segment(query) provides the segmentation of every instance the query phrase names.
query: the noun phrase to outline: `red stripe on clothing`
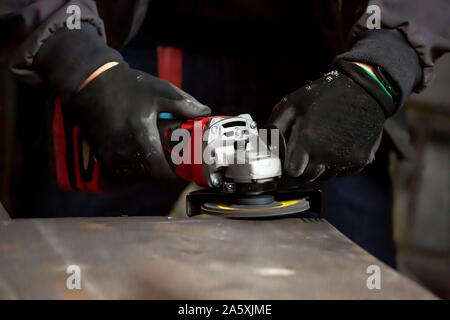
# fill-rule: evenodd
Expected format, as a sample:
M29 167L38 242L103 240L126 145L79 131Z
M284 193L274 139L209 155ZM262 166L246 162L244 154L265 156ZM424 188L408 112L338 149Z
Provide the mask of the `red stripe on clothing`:
M182 86L182 51L180 48L170 47L158 47L157 52L158 71L158 75L160 78L168 81L179 88L183 87Z

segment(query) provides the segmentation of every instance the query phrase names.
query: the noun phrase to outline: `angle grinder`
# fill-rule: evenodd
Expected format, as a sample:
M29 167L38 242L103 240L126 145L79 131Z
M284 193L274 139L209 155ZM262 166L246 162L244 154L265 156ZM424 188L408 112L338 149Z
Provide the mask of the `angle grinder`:
M183 122L160 114L158 125L161 140L168 162L178 177L188 181L192 181L206 188L188 194L186 200L186 212L189 217L202 213L233 218L261 218L283 216L302 213L302 217L317 217L320 211L321 195L319 191L296 185L287 186L280 183L285 145L283 136L275 128L258 129L250 115L201 117ZM121 186L111 184L107 176L102 173L101 164L96 159L74 118L66 115L59 99L54 102L51 122L53 158L56 181L61 188L86 192L108 192L121 190Z
M192 181L206 188L188 194L186 200L186 211L188 216L193 216L201 213L232 218L269 218L303 213L303 217L320 217L321 191L298 185L284 185L280 183L282 174L282 161L285 150L284 138L276 128L267 128L259 130L249 114L242 114L234 117L226 116L203 117L181 123L174 120L159 120L158 125L167 159L178 176L188 181Z

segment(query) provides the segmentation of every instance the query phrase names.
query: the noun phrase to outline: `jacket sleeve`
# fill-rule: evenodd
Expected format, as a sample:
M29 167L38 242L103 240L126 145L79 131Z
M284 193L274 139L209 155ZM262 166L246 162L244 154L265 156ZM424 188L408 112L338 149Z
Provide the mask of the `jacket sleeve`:
M57 45L51 44L51 51L57 51L54 58L43 57L43 69L52 69L45 64L51 60L72 60L77 58L72 54L80 43L87 42L93 44L97 47L107 48L103 22L99 16L95 0L2 0L0 6L0 28L7 35L0 39L0 64L6 65L13 74L19 79L33 85L39 84L47 76L38 69L35 65L36 56L42 47L53 34L64 33L68 35L70 31L72 36L60 37L65 39ZM81 31L66 29L66 22L72 13L68 8L73 5L79 6L82 25ZM114 51L109 51L101 59L108 59L108 54L112 60L119 54ZM96 62L90 61L90 67L84 72L90 72ZM91 60L96 60L91 56ZM68 68L67 64L63 67Z
M422 77L419 82L415 87L415 91L419 91L425 87L432 78L433 72L433 67L436 60L445 53L450 51L450 1L446 0L369 0L366 8L376 5L380 10L381 28L386 29L394 29L399 31L414 50L419 58L422 71ZM365 10L365 13L361 16L352 29L352 36L356 39L358 35L367 30L367 22L372 13Z

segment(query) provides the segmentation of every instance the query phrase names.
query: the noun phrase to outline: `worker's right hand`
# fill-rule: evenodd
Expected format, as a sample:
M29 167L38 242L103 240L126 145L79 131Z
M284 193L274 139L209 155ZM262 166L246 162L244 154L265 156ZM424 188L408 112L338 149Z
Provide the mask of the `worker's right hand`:
M184 119L207 115L211 112L210 108L202 104L186 93L164 80L152 76L144 72L130 68L127 64L121 63L110 68L98 75L88 83L71 99L66 107L70 109L70 114L75 116L87 141L91 147L105 174L110 177L131 182L149 178L159 180L171 181L175 179L175 175L167 162L161 143L157 126L158 112L170 112L177 118Z

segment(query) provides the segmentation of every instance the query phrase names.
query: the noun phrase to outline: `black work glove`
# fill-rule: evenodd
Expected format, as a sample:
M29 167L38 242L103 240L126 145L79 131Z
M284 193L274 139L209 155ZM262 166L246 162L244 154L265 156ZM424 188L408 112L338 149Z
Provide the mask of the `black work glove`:
M385 121L395 110L393 100L381 84L360 67L350 62L340 61L337 69L329 73L285 97L276 105L270 118L269 123L279 128L287 140L287 152L284 164L285 172L293 177L300 177L305 181L312 181L318 178L332 178L339 174L344 175L358 172L373 161L375 153L379 146Z
M165 158L157 128L157 116L159 112L171 112L176 118L185 119L209 114L211 110L181 90L175 87L168 82L137 70L131 69L124 61L119 52L107 46L96 28L88 22L83 22L80 30L58 29L43 44L34 61L34 66L50 88L52 93L62 99L64 118L69 131L73 124L81 126L81 131L102 167L102 173L114 183L119 182L132 183L141 180L156 179L170 182L175 176ZM114 61L121 63L100 74L78 93L78 88L93 72L106 63Z
M120 64L105 71L98 76L69 101L68 110L73 117L77 117L80 127L102 168L107 175L115 178L132 181L151 178L159 180L170 181L175 179L175 175L167 162L161 143L158 131L157 122L158 112L170 112L178 119L188 119L209 114L211 110L186 93L166 81L150 75L141 71L132 69L126 64Z

